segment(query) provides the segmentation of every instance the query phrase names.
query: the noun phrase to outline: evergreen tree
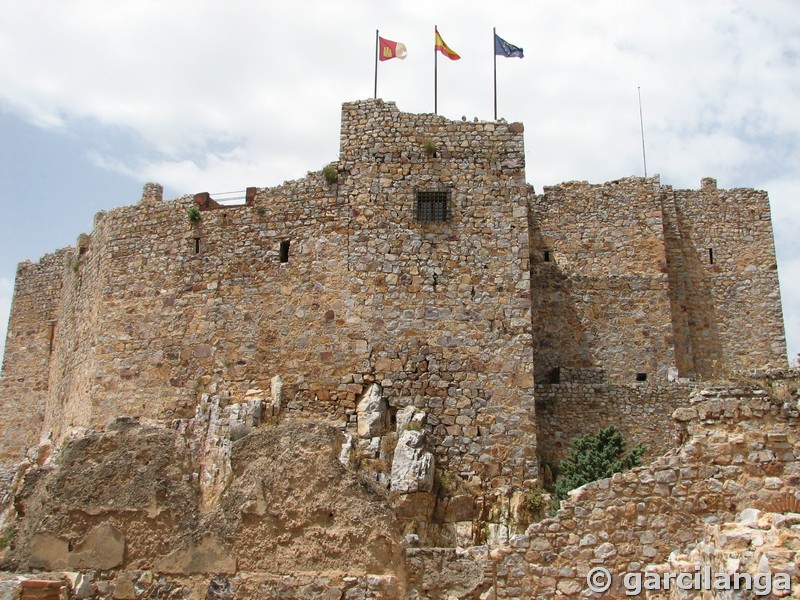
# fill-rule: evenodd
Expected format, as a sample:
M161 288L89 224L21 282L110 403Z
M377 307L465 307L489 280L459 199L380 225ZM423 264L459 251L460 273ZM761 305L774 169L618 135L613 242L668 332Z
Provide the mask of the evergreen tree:
M645 450L644 446L640 444L626 452L623 435L613 426L600 430L597 434L578 437L571 441L572 452L559 464L559 473L555 483L555 495L557 503L566 498L570 491L587 483L608 477L616 473L641 465L641 458Z

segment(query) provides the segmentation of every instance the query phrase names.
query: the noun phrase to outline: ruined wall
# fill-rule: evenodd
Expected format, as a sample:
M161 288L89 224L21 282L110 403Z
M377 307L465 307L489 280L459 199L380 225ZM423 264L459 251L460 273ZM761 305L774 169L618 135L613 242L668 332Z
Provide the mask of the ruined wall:
M663 381L675 360L670 338L672 331L658 179L629 178L600 185L572 182L545 188L542 195L531 196L531 272L533 305L534 349L537 381L547 381L556 367L602 367L612 379L626 383L635 382L638 373Z
M644 461L648 461L665 453L676 446L678 429L672 417L673 411L686 403L691 389L690 385L652 383L646 382L623 385L602 381L590 383L569 380L562 369L560 384L537 384L535 389L538 445L541 460L551 468L556 466L570 453L570 441L575 437L596 434L599 429L614 426L621 432L629 447L643 443L646 448Z
M572 493L555 516L530 526L525 534L510 538L510 548L498 549L495 587L498 598L515 598L577 596L586 588L586 575L593 566L604 566L615 575L642 570L649 563L665 562L672 551L687 552L703 537L705 524L730 522L741 509L753 507L765 510L781 510L780 506L796 506L797 477L800 470L797 455L800 445L797 428L798 376L764 389L727 388L699 390L690 404L675 411L685 444L648 465L585 486ZM619 587L612 587L608 597L626 597Z
M669 256L674 263L670 268L671 287L675 321L678 368L682 375L706 378L732 371L786 366L787 358L769 202L766 192L749 189L718 190L714 179L705 178L700 190L676 190L665 195L664 206Z

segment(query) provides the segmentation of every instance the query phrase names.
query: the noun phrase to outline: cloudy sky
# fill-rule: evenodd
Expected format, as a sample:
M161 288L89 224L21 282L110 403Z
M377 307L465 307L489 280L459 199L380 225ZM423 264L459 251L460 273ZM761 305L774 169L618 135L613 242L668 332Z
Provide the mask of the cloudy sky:
M79 233L89 232L95 212L138 201L145 181L160 181L168 198L201 191L219 192L269 186L300 177L338 158L340 103L373 95L375 33L407 45L408 58L379 64L378 95L408 112L433 112L433 25L463 60L439 60L439 113L451 118L492 120L492 26L508 41L525 49L525 59L497 59L499 117L525 123L528 181L536 188L576 179L597 183L644 173L637 89L641 89L648 173L677 188L698 188L702 177L715 177L720 187L766 188L771 198L790 357L800 352L800 6L798 0L452 0L357 0L285 2L270 0L88 0L82 1L0 0L0 334L4 340L16 263L74 243Z

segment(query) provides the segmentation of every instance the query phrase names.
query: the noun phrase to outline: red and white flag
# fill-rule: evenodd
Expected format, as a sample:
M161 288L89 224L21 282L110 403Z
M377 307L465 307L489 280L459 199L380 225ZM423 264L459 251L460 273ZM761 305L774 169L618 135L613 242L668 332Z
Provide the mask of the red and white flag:
M404 44L379 37L379 61L385 61L394 58L405 59L407 55L407 50Z

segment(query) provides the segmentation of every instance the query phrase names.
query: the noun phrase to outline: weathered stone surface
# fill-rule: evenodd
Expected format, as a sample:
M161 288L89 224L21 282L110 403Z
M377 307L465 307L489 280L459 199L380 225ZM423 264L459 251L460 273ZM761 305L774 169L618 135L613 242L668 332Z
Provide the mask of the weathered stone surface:
M383 397L382 390L379 385L373 383L367 389L363 397L357 405L358 431L358 435L362 438L370 438L379 437L385 425L386 418L387 404Z
M69 564L72 569L94 569L109 570L122 564L125 552L125 538L122 532L110 524L102 524L92 529L83 540L75 545L74 551L70 553Z
M212 536L206 536L196 545L192 544L187 547L176 549L157 563L156 569L164 573L188 575L202 573L232 574L236 572L236 559L220 541Z
M434 474L434 455L425 449L425 432L410 430L406 430L401 434L394 452L391 474L391 489L397 493L404 494L419 492L430 492L433 486Z
M69 568L69 546L68 541L58 536L47 533L37 533L32 536L30 543L29 560L31 566L46 569L65 569Z

